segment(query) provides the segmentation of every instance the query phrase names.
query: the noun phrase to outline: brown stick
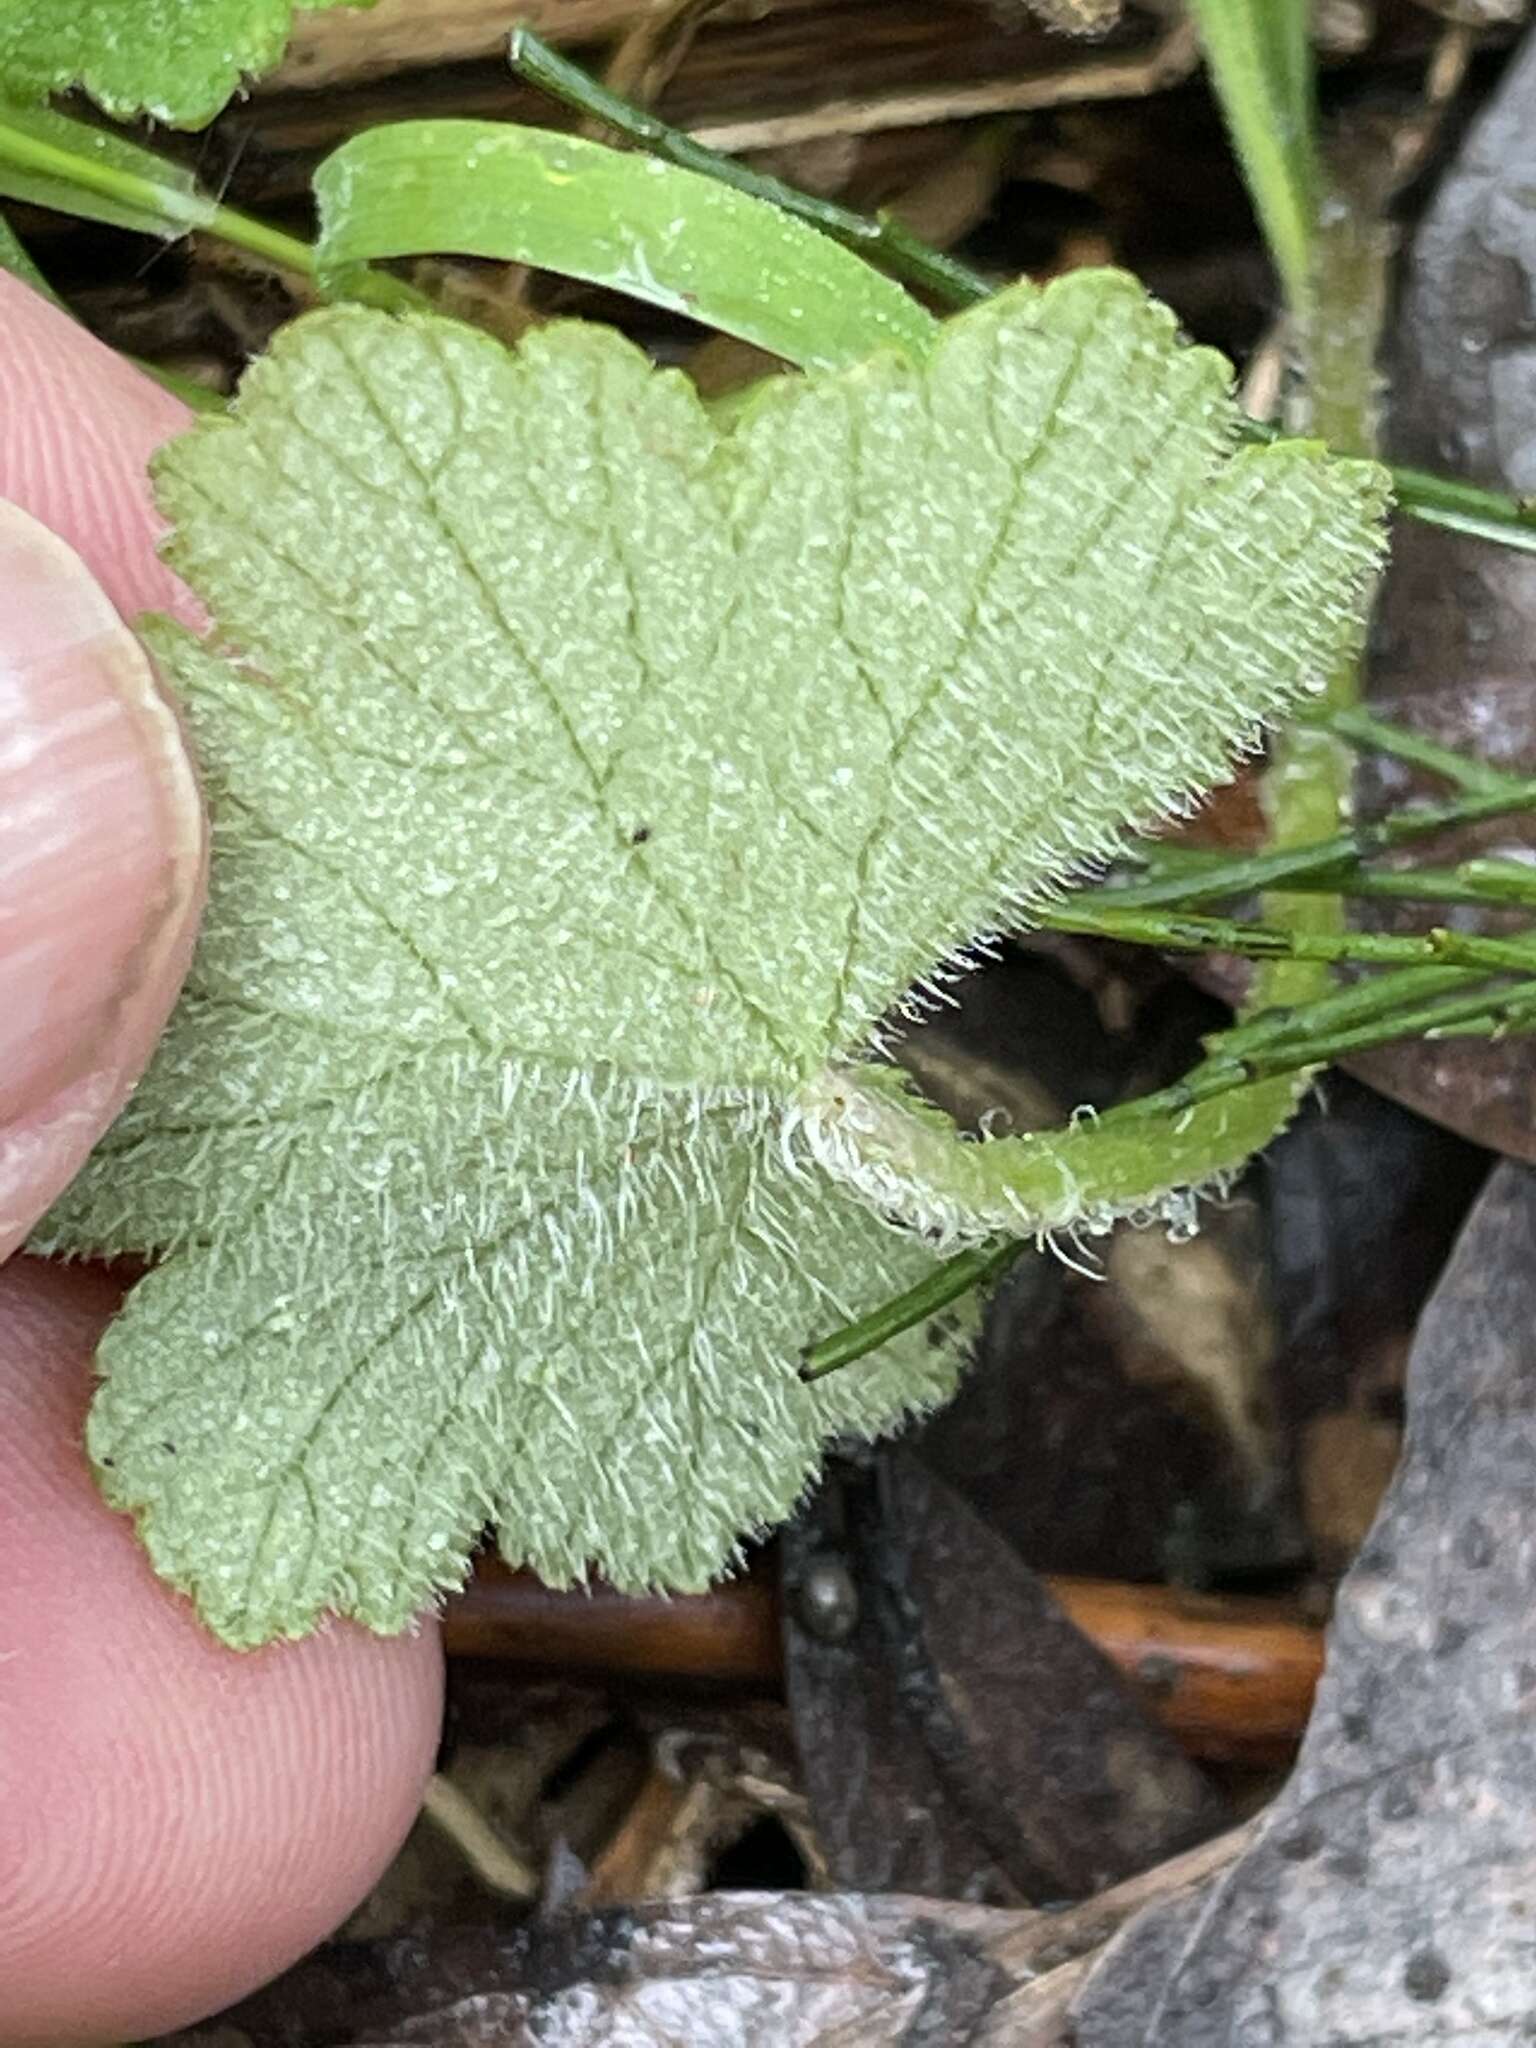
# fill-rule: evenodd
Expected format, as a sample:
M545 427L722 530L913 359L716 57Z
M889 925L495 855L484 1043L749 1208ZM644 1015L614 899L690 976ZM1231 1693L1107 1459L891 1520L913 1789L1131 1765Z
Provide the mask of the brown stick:
M783 1677L776 1591L771 1575L761 1569L700 1594L669 1598L625 1596L600 1583L587 1590L552 1592L528 1572L513 1572L496 1560L481 1557L466 1591L449 1602L444 1619L449 1655L498 1659L525 1666L584 1673L716 1681L760 1688L778 1687Z
M1287 1601L1194 1594L1171 1588L1086 1579L1051 1579L1046 1582L1078 1627L1114 1662L1143 1695L1149 1708L1192 1752L1206 1758L1258 1762L1285 1761L1306 1726L1323 1661L1323 1634Z
M1054 1577L1046 1582L1069 1615L1141 1692L1149 1708L1191 1751L1203 1757L1255 1763L1285 1760L1304 1728L1322 1663L1322 1635L1286 1602L1182 1593L1176 1589ZM634 1598L599 1585L590 1591L552 1592L527 1573L515 1573L493 1560L481 1560L467 1590L448 1604L444 1625L450 1655L501 1660L529 1669L715 1682L774 1689L783 1681L777 1588L765 1567L698 1596Z

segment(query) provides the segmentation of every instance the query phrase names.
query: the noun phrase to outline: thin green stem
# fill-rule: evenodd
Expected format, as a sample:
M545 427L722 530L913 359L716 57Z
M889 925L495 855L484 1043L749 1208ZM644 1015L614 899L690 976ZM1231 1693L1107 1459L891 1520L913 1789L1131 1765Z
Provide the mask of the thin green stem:
M1466 992L1470 980L1484 981L1482 976L1470 976L1464 968L1447 966L1409 966L1378 973L1339 987L1298 1008L1270 1011L1208 1035L1204 1042L1205 1053L1239 1058L1271 1049L1310 1032L1325 1035L1398 1012L1414 1011L1426 1000Z
M1259 961L1282 960L1332 964L1448 965L1490 973L1515 972L1536 975L1536 934L1524 939L1500 939L1443 928L1415 936L1270 923L1249 923L1184 912L1160 916L1152 912L1084 906L1071 900L1034 913L1037 923L1049 929L1157 947L1166 951L1230 954Z
M1471 791L1451 801L1392 812L1375 824L1356 826L1311 843L1273 851L1231 856L1182 850L1164 863L1155 852L1146 856L1153 872L1146 881L1105 885L1076 893L1074 903L1125 909L1208 903L1274 887L1298 887L1310 882L1342 884L1354 868L1366 860L1453 827L1536 807L1536 779L1522 782L1512 778L1501 788Z
M518 26L512 33L507 57L514 72L565 105L616 130L657 157L776 206L856 251L888 274L930 295L946 306L960 308L990 297L995 288L984 276L922 240L889 214L870 216L805 193L779 179L711 149L616 94L553 49L527 27Z
M204 231L255 256L262 262L313 282L317 275L315 251L308 242L221 204L216 204L204 225Z
M250 253L263 264L316 284L316 253L308 242L216 201L194 188L167 177L163 182L116 163L67 149L0 119L0 164L140 216L143 230L171 237L197 230ZM421 296L404 283L383 273L360 270L346 280L346 296L395 310L423 305Z
M1355 746L1385 754L1431 771L1467 791L1493 791L1529 787L1518 778L1407 728L1378 719L1362 707L1348 706L1327 712L1325 720L1331 730Z
M1456 868L1358 869L1342 871L1336 876L1292 879L1287 885L1290 891L1336 893L1352 899L1424 902L1492 909L1536 907L1536 868L1516 861L1469 861Z
M1292 401L1293 423L1351 454L1373 455L1376 441L1375 358L1385 312L1390 244L1374 207L1349 189L1341 189L1324 222L1309 221L1309 296L1294 302L1299 356L1305 373ZM1272 855L1280 857L1349 829L1354 760L1345 740L1326 722L1295 723L1278 735L1262 785ZM1261 913L1295 942L1256 971L1242 1014L1325 997L1330 985L1325 963L1343 957L1337 949L1348 939L1344 902L1336 889L1309 893L1266 894ZM1320 705L1335 717L1347 715L1359 699L1359 648L1352 646L1335 662ZM1263 27L1256 9L1268 8L1270 27L1278 37L1285 17L1306 11L1293 0L1254 0L1252 31Z
M1479 986L1427 1000L1417 1006L1359 1019L1327 1030L1313 1028L1299 1029L1294 1037L1235 1056L1229 1046L1214 1053L1183 1078L1165 1088L1102 1113L1100 1125L1121 1125L1175 1114L1234 1089L1293 1073L1310 1073L1330 1062L1407 1037L1516 1026L1536 1017L1536 979L1502 989ZM1300 1021L1305 1013L1299 1008L1292 1021Z
M1391 471L1398 504L1422 522L1434 524L1465 535L1496 540L1527 551L1536 551L1536 497L1515 497L1409 466L1392 466Z
M1302 167L1315 183L1318 174L1313 139L1317 130L1316 88L1311 39L1311 9L1307 0L1259 0L1255 10L1266 73L1287 134L1311 161Z
M800 1370L802 1379L813 1382L871 1352L901 1332L924 1321L972 1289L999 1278L1026 1247L1016 1241L964 1252L938 1265L915 1286L887 1302L871 1314L805 1349Z
M0 162L26 172L56 180L118 206L133 206L162 223L165 232L174 232L206 224L213 203L170 184L161 185L105 161L97 161L62 149L38 137L0 121Z
M1327 711L1313 722L1360 748L1385 753L1440 776L1462 790L1466 800L1397 812L1380 828L1360 828L1317 841L1302 850L1304 861L1281 876L1287 890L1336 892L1351 897L1435 901L1476 906L1523 906L1536 903L1536 869L1516 860L1471 859L1452 868L1374 869L1363 864L1369 857L1454 824L1536 806L1536 779L1521 779L1352 705ZM1126 907L1158 901L1185 905L1248 892L1273 878L1269 870L1253 866L1268 856L1233 856L1211 850L1147 840L1133 850L1145 880L1082 893L1080 900Z

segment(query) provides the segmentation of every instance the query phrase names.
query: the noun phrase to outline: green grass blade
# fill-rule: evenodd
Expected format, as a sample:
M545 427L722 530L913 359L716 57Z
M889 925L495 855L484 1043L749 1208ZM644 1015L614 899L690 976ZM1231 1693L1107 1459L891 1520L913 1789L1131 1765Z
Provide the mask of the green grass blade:
M0 100L0 197L27 202L100 223L158 236L170 236L207 223L216 211L214 202L199 193L191 173L118 135L43 108Z
M1249 193L1291 310L1303 311L1309 298L1312 239L1320 182L1315 146L1306 0L1190 0L1208 69L1241 164Z
M572 136L507 124L442 119L383 126L354 137L321 165L314 180L322 227L318 250L322 276L384 258L447 252L527 263L594 283L699 320L806 368L831 368L858 360L885 345L917 358L928 351L938 325L901 287L834 242L781 210L698 174Z
M985 276L914 234L890 213L861 214L818 195L807 193L739 159L710 148L621 97L524 26L514 30L509 50L510 67L519 75L583 117L603 122L649 153L776 206L844 244L865 259L948 308L960 309L989 297L995 287Z

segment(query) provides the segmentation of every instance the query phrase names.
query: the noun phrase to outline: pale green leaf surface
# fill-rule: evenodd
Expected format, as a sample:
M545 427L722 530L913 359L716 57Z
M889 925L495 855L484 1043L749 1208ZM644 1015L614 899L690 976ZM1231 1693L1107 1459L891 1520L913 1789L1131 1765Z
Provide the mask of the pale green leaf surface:
M214 1248L183 1253L142 1283L103 1356L111 1375L90 1427L109 1498L150 1509L146 1532L158 1569L194 1592L209 1624L241 1646L304 1626L329 1606L394 1631L455 1576L482 1526L499 1523L509 1553L560 1585L600 1560L620 1584L700 1588L723 1567L737 1535L789 1513L830 1432L874 1432L953 1389L957 1352L917 1332L863 1373L810 1393L793 1367L804 1332L910 1283L929 1260L822 1179L784 1173L771 1103L749 1097L692 1105L615 1096L464 1057L429 1060L411 1087L314 1114L304 1194L275 1177L282 1223L222 1234Z
M174 443L159 462L176 563L207 601L238 660L164 629L156 642L195 723L215 820L214 900L189 991L141 1091L49 1226L53 1244L169 1249L106 1339L91 1441L116 1502L140 1510L152 1555L232 1641L305 1628L328 1605L390 1627L458 1573L475 1528L498 1519L505 1552L560 1580L593 1563L622 1585L703 1583L743 1532L786 1511L832 1429L874 1430L943 1392L954 1365L918 1335L812 1391L794 1373L797 1346L915 1282L932 1258L808 1159L792 1109L833 1055L858 1052L912 986L1060 874L1223 772L1235 744L1318 682L1358 624L1358 588L1379 547L1380 473L1295 446L1230 454L1233 412L1219 358L1177 345L1169 318L1124 277L1076 275L1043 293L1022 286L950 324L926 370L893 357L800 384L781 379L723 435L685 384L601 329L545 329L515 355L455 324L341 308L297 322L246 380L236 412Z
M42 96L81 85L105 111L121 119L145 114L175 126L199 128L215 116L249 76L259 75L279 63L291 30L296 0L0 0L0 93ZM340 4L369 5L372 0L305 0L312 12Z

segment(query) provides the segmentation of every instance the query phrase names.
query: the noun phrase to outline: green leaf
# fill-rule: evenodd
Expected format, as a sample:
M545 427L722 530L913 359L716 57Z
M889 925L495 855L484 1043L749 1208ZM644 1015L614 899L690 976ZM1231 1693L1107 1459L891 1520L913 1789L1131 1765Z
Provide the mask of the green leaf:
M731 333L805 368L838 367L889 345L919 358L931 347L939 325L903 288L820 232L775 206L697 173L571 135L495 122L439 119L378 126L352 138L322 164L313 179L321 226L318 254L323 274L393 257L449 252L527 263L599 284Z
M0 91L10 97L42 97L80 85L108 114L125 119L143 114L177 127L199 128L212 120L248 77L268 71L280 61L291 30L296 0L0 0ZM371 5L373 0L305 0L312 12L337 5Z
M151 1555L232 1642L304 1629L329 1605L390 1628L459 1574L476 1528L495 1518L506 1553L561 1581L594 1564L622 1586L703 1584L745 1530L786 1512L832 1430L874 1431L946 1391L954 1357L915 1334L814 1390L797 1379L797 1347L918 1281L933 1254L819 1169L801 1134L824 1068L897 1027L987 928L1226 768L1232 749L1319 682L1358 627L1358 590L1380 546L1381 475L1295 446L1236 453L1226 365L1177 341L1171 316L1121 275L1079 273L1041 292L1022 285L951 323L923 371L893 353L841 374L774 382L722 433L686 384L604 329L557 325L509 353L456 324L337 308L294 323L248 376L235 414L171 444L158 469L175 562L219 619L228 655L163 628L155 646L186 698L205 764L215 829L213 904L190 987L150 1075L51 1225L52 1244L168 1251L106 1338L90 1439L112 1500L140 1512Z

